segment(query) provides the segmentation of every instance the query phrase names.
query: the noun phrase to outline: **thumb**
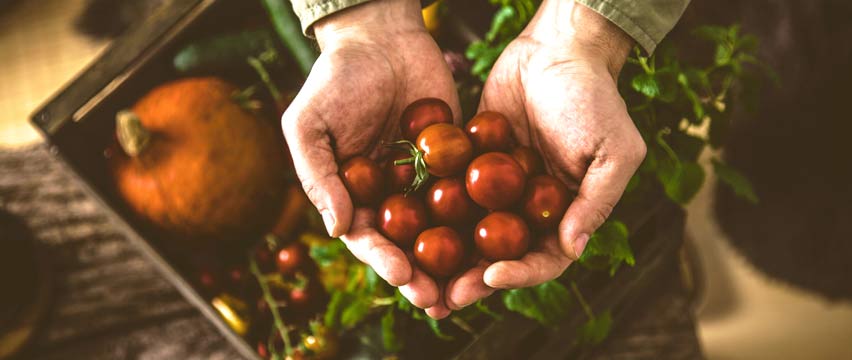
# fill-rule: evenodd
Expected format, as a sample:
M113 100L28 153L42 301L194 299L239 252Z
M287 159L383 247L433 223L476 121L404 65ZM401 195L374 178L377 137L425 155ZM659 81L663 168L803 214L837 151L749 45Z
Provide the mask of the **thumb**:
M353 212L353 205L349 195L338 174L338 169L327 128L323 120L315 117L318 112L310 108L309 101L304 101L298 96L284 113L282 117L282 126L293 161L294 167L298 177L307 196L320 213L329 236L338 237L347 232L352 222Z
M620 198L629 180L636 168L632 163L613 160L596 159L590 165L581 183L576 197L569 207L560 224L559 231L559 241L562 249L566 256L575 260L580 257L592 233L603 224Z

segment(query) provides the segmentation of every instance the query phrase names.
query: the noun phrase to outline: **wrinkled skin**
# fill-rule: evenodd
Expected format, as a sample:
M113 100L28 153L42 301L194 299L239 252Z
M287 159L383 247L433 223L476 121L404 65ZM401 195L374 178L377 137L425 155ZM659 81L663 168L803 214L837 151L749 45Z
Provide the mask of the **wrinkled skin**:
M517 142L541 152L547 169L579 193L561 221L558 233L539 240L539 245L518 261L482 262L439 289L433 279L412 265L401 250L375 232L371 209L355 209L338 176L335 160L359 154L376 155L380 141L398 137L398 115L407 104L421 97L437 97L446 101L458 118L458 102L450 75L437 47L423 28L417 0L376 0L324 18L314 26L323 53L301 91L283 117L283 126L299 177L313 204L320 210L331 236L340 236L354 255L374 268L377 273L433 318L441 318L492 293L496 289L532 286L557 277L580 255L591 233L607 218L645 154L644 143L628 115L614 81L633 43L623 32L596 13L571 1L545 0L530 25L509 45L493 68L484 90L479 110L501 111L511 121Z

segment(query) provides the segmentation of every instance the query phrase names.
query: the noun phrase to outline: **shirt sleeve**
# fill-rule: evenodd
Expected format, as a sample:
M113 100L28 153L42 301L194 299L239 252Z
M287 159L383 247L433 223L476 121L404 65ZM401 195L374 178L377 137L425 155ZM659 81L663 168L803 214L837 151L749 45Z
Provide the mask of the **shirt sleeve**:
M586 6L603 16L618 26L630 36L648 53L652 53L658 44L675 25L691 0L574 0L578 3Z
M303 33L307 36L313 37L313 32L311 27L315 22L324 17L347 8L367 2L372 0L292 0L292 5L295 13L300 21ZM424 7L434 2L436 0L421 0L421 5Z

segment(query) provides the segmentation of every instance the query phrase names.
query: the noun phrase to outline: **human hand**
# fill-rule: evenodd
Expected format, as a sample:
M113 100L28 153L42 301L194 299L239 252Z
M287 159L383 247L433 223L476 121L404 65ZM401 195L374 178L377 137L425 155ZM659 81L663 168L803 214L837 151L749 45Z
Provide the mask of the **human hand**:
M630 118L616 85L618 74L633 43L620 29L595 12L570 0L545 0L535 17L521 35L506 48L494 66L484 88L479 110L499 111L507 116L520 143L535 148L542 156L549 173L565 181L578 194L561 221L558 233L540 239L539 245L518 261L484 262L449 282L445 291L445 303L450 310L459 309L491 294L496 289L519 288L533 286L558 277L582 252L590 236L606 219L621 196L630 178L645 157L645 143Z
M375 0L340 12L320 20L313 28L322 51L302 89L282 116L282 127L293 158L296 172L308 197L320 212L330 237L340 237L355 257L372 267L378 275L394 286L416 306L426 309L438 303L439 289L432 278L414 267L403 251L375 230L375 210L355 207L338 174L338 163L357 155L363 155L376 159L382 152L382 142L400 139L399 120L402 110L415 100L426 97L440 98L449 103L458 123L460 110L453 80L439 49L424 27L419 2L415 0Z

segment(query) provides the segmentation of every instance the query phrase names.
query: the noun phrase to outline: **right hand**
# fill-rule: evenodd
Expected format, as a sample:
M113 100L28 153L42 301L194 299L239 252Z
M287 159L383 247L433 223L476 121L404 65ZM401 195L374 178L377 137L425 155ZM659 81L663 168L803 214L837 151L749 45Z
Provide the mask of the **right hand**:
M338 174L338 163L357 155L363 155L376 159L382 152L382 141L400 140L399 120L401 112L409 103L424 97L440 98L449 104L454 114L456 123L460 123L460 109L452 76L438 47L423 25L419 0L375 0L334 14L322 19L313 26L322 52L302 88L282 117L282 126L298 176L306 193L321 214L329 235L341 238L355 257L372 267L378 275L394 286L416 306L427 309L427 313L434 316L449 313L440 299L439 288L433 279L415 267L404 252L375 229L375 209L355 208Z

